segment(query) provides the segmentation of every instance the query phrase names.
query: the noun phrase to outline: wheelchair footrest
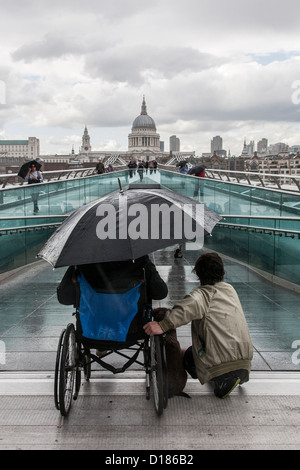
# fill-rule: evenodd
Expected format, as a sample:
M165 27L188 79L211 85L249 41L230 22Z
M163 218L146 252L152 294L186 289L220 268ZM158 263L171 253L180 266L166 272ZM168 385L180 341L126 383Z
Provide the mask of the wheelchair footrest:
M143 343L141 343L136 351L130 359L121 367L117 368L106 362L101 359L93 354L90 355L91 358L105 369L110 371L114 374L122 373L126 371L136 360L140 352L143 348ZM118 353L118 350L114 352Z

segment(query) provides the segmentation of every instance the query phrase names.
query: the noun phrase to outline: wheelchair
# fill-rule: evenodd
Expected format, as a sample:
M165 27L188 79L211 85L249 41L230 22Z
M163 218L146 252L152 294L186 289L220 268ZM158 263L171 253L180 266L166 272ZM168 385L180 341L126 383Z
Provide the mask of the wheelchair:
M153 320L153 314L152 305L146 304L137 310L128 308L129 303L128 298L124 301L118 297L113 314L111 312L112 294L98 294L96 301L98 312L93 311L90 304L86 310L87 304L84 300L83 289L81 284L80 289L80 302L78 302L74 314L76 319L75 324L70 322L60 335L57 349L54 380L54 400L56 408L64 416L68 416L73 401L77 399L81 388L82 372L86 381L91 380L92 370L92 365L96 363L103 369L116 374L122 373L135 363L145 371L145 393L147 401L153 398L155 410L158 416L162 415L168 404L168 385L166 355L163 335L148 337L142 328L145 323ZM145 282L130 291L131 298L135 289L135 307L145 287ZM115 367L109 359L112 354L116 357L121 358L121 367ZM123 304L127 304L127 311L119 312ZM116 324L119 333L116 334ZM92 353L95 348L98 353ZM90 296L86 295L89 302Z

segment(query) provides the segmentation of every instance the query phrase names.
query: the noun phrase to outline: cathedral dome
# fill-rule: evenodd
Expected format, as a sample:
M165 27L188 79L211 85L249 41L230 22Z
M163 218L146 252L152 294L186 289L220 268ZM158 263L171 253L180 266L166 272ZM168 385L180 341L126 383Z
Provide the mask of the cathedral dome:
M139 115L134 121L132 127L132 129L141 128L149 128L155 130L156 130L155 122L154 121L150 116L146 115Z
M150 129L156 131L156 126L154 120L147 114L147 110L145 100L145 98L143 98L142 108L141 110L141 114L137 117L135 119L132 126L132 130L139 128L143 128Z

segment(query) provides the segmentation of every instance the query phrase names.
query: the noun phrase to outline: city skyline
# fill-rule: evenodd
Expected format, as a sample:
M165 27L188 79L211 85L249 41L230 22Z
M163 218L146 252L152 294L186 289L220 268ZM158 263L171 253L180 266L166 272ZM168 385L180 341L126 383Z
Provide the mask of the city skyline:
M212 136L210 142L210 151L206 152L201 151L195 155L199 157L203 156L212 155L216 152L219 157L238 156L245 154L252 155L256 152L259 154L275 154L285 152L299 152L300 148L300 144L292 145L290 146L284 142L269 142L267 138L263 137L257 142L251 141L248 142L246 138L243 139L243 144L241 141L241 151L234 155L230 150L225 148L223 144L223 140L222 136ZM60 154L55 154L40 152L40 156L55 155L71 155L88 154L97 151L103 151L109 154L109 150L102 149L94 146L90 135L86 125L81 136L79 148L75 149L73 144L72 148L65 152ZM169 148L163 151L167 152L183 152L185 150L180 148L180 140L177 136L173 135L169 137ZM29 136L22 140L14 139L0 139L1 147L6 144L11 147L15 141L16 146L34 139L40 141L38 136ZM128 147L120 152L130 152L130 148ZM16 149L13 153L17 156L23 156L18 154L18 151ZM2 147L2 151L0 148L0 154L5 155ZM86 138L89 143L84 143ZM165 141L160 141L165 146ZM115 152L114 148L111 152Z
M42 154L64 154L80 147L83 127L86 123L92 138L93 150L122 151L127 149L128 136L133 120L139 113L142 96L146 96L149 114L155 121L161 140L168 144L170 136L175 135L179 138L181 151L209 152L211 138L216 135L223 136L223 149L237 155L241 154L244 140L257 142L266 137L270 143L283 142L291 146L300 144L299 114L300 110L300 53L298 26L300 3L294 0L287 0L283 5L280 1L254 0L246 12L241 1L233 0L225 2L219 0L153 1L148 5L135 0L121 1L53 1L24 0L18 3L18 16L12 1L0 0L2 27L0 78L0 139L25 139L33 135L40 139Z

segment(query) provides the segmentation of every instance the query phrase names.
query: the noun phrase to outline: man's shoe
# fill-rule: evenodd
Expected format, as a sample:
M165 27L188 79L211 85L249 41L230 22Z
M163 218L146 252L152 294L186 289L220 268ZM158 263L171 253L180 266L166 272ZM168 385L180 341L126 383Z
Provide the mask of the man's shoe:
M249 381L249 372L246 370L241 370L239 374L240 380L239 386L240 385L241 385Z
M221 380L220 381L216 380L213 382L215 382L215 386L214 393L217 397L222 399L228 396L240 382L241 379L236 377L229 377Z

